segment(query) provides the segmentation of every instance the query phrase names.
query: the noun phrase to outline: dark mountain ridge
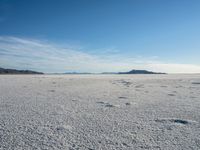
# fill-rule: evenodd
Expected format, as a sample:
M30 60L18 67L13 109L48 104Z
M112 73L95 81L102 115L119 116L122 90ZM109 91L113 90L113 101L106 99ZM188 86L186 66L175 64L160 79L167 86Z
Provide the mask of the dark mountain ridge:
M10 69L0 68L0 74L45 74L41 72L38 72L30 70L22 70Z
M132 70L128 72L120 72L117 74L167 74L165 73L155 72L144 70Z

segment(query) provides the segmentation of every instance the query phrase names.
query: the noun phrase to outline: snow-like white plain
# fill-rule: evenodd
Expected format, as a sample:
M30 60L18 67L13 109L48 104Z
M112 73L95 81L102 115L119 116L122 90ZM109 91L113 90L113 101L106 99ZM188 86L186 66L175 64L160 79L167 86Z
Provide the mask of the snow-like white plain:
M116 149L139 150L143 149L158 150L200 150L200 75L0 75L0 150L78 150L76 149L85 150L112 150Z

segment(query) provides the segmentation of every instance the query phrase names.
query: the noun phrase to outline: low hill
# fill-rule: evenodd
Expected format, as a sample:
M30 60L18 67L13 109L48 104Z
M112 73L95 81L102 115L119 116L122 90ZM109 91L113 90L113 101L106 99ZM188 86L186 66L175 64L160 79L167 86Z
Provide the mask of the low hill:
M166 74L164 73L155 72L144 70L132 70L128 72L120 72L117 74Z
M0 74L43 74L45 73L39 72L28 70L23 70L9 69L0 68Z

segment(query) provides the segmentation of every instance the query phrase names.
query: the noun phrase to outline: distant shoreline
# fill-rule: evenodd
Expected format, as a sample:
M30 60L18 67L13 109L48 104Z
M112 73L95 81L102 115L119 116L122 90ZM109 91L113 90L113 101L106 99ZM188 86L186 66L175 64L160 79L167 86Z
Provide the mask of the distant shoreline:
M29 70L21 70L13 69L9 69L1 68L0 66L0 73L1 75L6 74L12 75L17 74L26 74L24 75L31 74L57 74L57 75L61 74L66 75L93 75L98 74L107 75L111 74L109 75L119 75L123 74L125 75L140 74L148 74L146 75L155 74L165 74L167 73L155 72L144 70L133 70L126 72L106 72L98 73L82 72L74 72L58 73L46 73L40 72Z

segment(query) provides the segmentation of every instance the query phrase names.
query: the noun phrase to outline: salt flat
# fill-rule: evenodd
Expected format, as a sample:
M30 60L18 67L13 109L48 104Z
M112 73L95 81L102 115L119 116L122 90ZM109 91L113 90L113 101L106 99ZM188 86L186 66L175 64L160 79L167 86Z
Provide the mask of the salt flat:
M57 149L66 150L81 149L100 149L104 150L109 149L127 149L178 150L187 150L191 149L196 150L200 149L200 75L0 75L0 149L11 150L46 149L50 150Z

